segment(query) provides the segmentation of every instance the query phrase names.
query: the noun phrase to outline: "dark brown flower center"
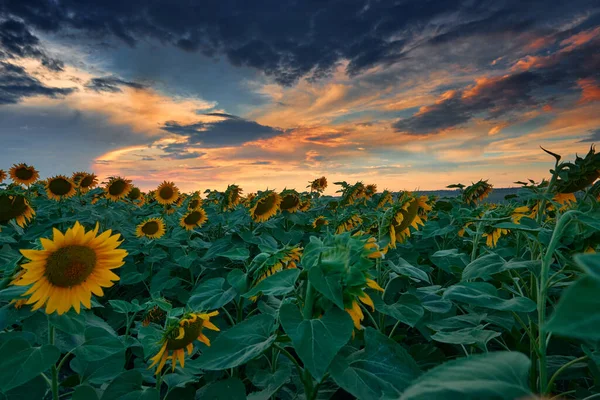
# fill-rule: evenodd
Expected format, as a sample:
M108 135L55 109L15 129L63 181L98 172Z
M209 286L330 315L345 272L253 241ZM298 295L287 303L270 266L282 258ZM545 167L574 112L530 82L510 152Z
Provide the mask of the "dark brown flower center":
M167 350L177 350L182 349L186 347L195 340L200 335L203 324L203 320L199 318L194 322L192 322L183 326L184 332L184 337L180 339L175 339L179 334L179 329L175 328L170 334L167 340Z
M134 187L130 192L128 195L128 198L132 200L136 200L140 198L141 194L141 192L139 188Z
M184 222L187 225L194 225L198 224L201 220L202 218L202 213L199 211L192 211L185 217Z
M75 286L83 282L88 278L95 268L97 259L95 251L87 246L75 245L71 245L58 249L47 258L45 275L49 282L55 286L64 287L68 287Z
M81 187L86 188L92 185L94 180L94 177L91 175L85 175L81 180L79 184L80 184Z
M14 218L18 217L22 215L27 211L28 207L24 196L14 195L0 195L0 222L6 222Z
M162 188L161 188L159 192L159 195L162 199L169 200L174 196L174 191L172 187L170 186L166 186Z
M34 175L34 169L31 167L20 167L15 170L15 173L16 177L22 180L27 180L31 179Z
M159 223L155 221L148 221L143 225L141 229L144 234L148 235L152 235L157 233L159 229Z
M192 200L191 200L188 206L189 209L197 209L195 208L199 207L200 203L199 199L194 199Z
M126 190L127 186L127 182L121 179L119 179L112 182L109 187L109 194L116 196L120 195Z
M48 185L48 188L53 195L63 196L69 193L72 189L72 184L67 179L61 178L55 178L51 180Z
M299 197L293 194L289 194L289 195L284 196L282 200L281 206L280 206L282 210L286 210L294 208L298 206L300 201Z
M255 210L255 214L258 215L263 215L268 213L274 209L275 207L275 196L272 194L260 200L259 200Z

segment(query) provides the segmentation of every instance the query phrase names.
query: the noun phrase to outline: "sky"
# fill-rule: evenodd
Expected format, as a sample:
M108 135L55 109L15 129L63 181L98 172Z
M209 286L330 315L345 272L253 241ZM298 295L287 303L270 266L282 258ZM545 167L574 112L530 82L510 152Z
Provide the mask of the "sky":
M547 177L554 161L540 146L568 157L586 153L594 142L600 142L600 3L596 0L492 0L403 0L218 0L0 0L0 168L7 170L14 162L35 165L43 178L82 170L95 172L99 177L125 176L143 190L151 190L164 180L175 182L182 191L225 189L228 184L238 184L246 191L293 188L304 190L309 181L324 175L331 182L327 193L335 192L334 181L376 183L380 190L433 190L486 178L496 187L516 186L514 181Z

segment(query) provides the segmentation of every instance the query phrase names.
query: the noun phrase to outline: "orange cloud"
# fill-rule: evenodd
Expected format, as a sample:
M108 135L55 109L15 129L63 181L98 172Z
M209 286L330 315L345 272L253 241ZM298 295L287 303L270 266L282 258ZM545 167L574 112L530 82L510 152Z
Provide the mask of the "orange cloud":
M596 27L596 28L580 32L568 38L563 40L560 44L564 47L561 51L570 51L592 40L600 35L600 27Z
M592 78L588 78L586 79L581 79L577 81L578 86L580 87L582 92L581 97L578 103L583 104L596 101L600 101L600 86L597 85L596 81Z

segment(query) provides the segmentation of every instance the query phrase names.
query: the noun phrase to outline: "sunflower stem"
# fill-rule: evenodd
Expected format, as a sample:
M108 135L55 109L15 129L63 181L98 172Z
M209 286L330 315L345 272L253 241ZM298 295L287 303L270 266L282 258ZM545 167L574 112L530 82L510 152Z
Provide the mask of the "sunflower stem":
M53 400L59 400L58 381L58 370L56 365L52 365L51 369L52 377L51 386L52 396ZM50 345L54 345L55 339L55 327L51 323L48 317L48 341Z

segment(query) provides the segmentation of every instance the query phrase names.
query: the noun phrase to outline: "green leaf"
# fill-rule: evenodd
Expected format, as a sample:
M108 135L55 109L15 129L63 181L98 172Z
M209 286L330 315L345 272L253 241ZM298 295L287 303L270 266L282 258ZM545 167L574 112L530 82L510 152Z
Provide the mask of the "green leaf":
M85 330L85 341L83 345L74 350L75 357L71 360L70 365L73 370L80 375L82 381L88 381L93 384L101 384L114 378L122 372L125 364L125 347L117 337L109 332L103 329L95 327L91 327Z
M347 343L351 336L353 328L353 323L351 318L346 312L334 307L327 311L322 318L305 320L296 305L289 303L281 305L280 314L280 319L284 330L292 340L293 346L304 365L318 382L323 378L332 360L343 346Z
M109 300L109 302L113 308L116 312L125 314L138 312L144 309L138 304L136 304L138 300L134 300L136 303L131 303L126 301L118 300Z
M250 253L248 249L244 247L235 247L231 248L227 249L229 250L222 252L220 252L216 255L227 258L233 261L245 261L250 257Z
M479 278L487 281L495 274L514 269L528 269L534 272L539 270L541 266L541 260L531 261L527 261L511 260L507 262L501 257L499 255L492 253L479 258L471 263L463 270L462 277L463 281Z
M275 336L273 332L275 328L275 319L269 315L261 314L248 319L226 331L219 334L210 347L206 348L198 359L198 364L200 368L207 370L223 370L241 365L256 357L269 348L275 340Z
M420 373L418 366L406 350L397 343L368 326L365 331L365 348L344 358L341 353L335 358L330 367L331 376L340 387L359 399L398 399L400 395Z
M394 264L391 260L387 262L390 268L390 269L400 275L408 277L416 281L421 281L431 283L430 279L426 272L412 265L402 258L398 257L398 265Z
M562 296L545 328L550 332L563 336L592 340L600 340L600 295L600 281L588 276L586 276L577 281L563 292Z
M80 385L75 388L75 389L73 393L72 400L99 400L98 394L94 388L88 385Z
M264 295L272 295L274 296L285 295L294 290L295 283L300 273L299 268L294 268L281 271L268 277L261 281L247 293L242 296L247 298L261 294Z
M575 262L579 265L582 270L586 272L590 276L597 280L600 280L600 254L578 254L574 256Z
M499 298L496 288L490 284L482 282L463 282L450 287L444 293L443 298L455 301L462 302L472 305L496 310L522 312L530 312L536 310L536 304L531 299L524 297L515 297L508 299Z
M468 264L469 258L465 253L459 253L458 249L449 249L447 250L441 250L436 252L430 256L431 261L439 268L449 273L454 273L454 270L461 270Z
M3 372L0 375L0 391L6 392L31 380L41 373L45 371L55 364L61 354L58 348L52 345L46 345L39 347L31 347L27 341L19 338L15 338L4 342L0 349L0 370Z
M222 307L232 301L235 297L237 293L234 287L225 288L226 280L223 278L213 278L200 283L194 290L187 304L194 310L214 310Z
M394 304L388 305L376 294L370 294L370 296L373 301L375 308L380 312L396 319L413 328L424 315L424 309L421 304L421 302L416 296L409 294L403 294Z
M196 399L209 400L246 400L246 396L245 387L241 380L237 378L232 378L223 380L212 383L198 390L196 394Z
M251 393L247 396L249 400L268 400L286 383L290 380L291 372L291 368L290 364L285 364L280 361L277 365L277 369L274 374L270 369L266 370L253 370L254 375L250 377L253 384L259 388L262 388L263 390Z
M157 390L153 388L142 387L143 377L139 371L131 370L122 373L111 382L103 393L101 400L159 400L160 396Z
M343 293L339 275L325 275L320 265L318 265L308 270L308 277L312 286L341 309L344 309Z
M404 400L420 400L441 399L450 400L455 399L460 400L501 399L512 400L530 395L531 393L527 385L527 378L531 362L524 354L517 352L493 352L476 355L447 362L430 370L414 382L403 394L399 399Z
M25 286L9 286L8 288L1 290L0 291L0 301L10 301L14 299L16 299L28 290L29 288ZM22 298L26 300L26 297Z
M431 336L431 339L442 343L457 344L461 344L465 345L470 344L479 344L483 349L490 340L501 335L501 333L499 332L488 330L484 330L483 325L476 327L470 327L448 332L442 331L438 332Z

